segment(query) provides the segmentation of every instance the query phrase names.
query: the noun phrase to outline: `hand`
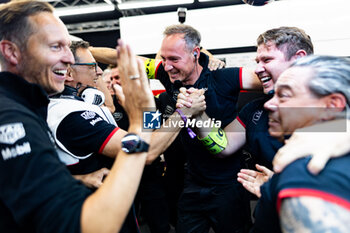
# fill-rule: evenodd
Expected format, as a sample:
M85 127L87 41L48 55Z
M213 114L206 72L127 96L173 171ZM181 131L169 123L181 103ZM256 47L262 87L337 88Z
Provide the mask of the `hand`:
M238 176L237 180L242 184L245 189L254 194L259 198L261 197L260 188L261 186L271 178L274 173L266 167L256 164L257 171L252 170L248 169L241 169L239 173L238 172Z
M314 174L318 174L324 167L330 158L342 156L343 155L350 151L350 133L346 132L328 133L321 133L318 129L316 132L314 128L312 131L310 126L306 133L306 128L295 131L289 140L287 140L285 145L279 150L275 156L273 161L274 171L277 172L281 172L287 165L300 158L310 155L312 155L312 158L308 165L308 170Z
M142 125L143 110L149 108L155 108L155 104L153 95L148 82L143 63L137 59L128 45L124 44L122 40L118 40L117 55L117 60L120 79L123 88L123 92L125 97L124 106L129 118L130 126L134 125L138 127ZM138 77L133 79L132 77Z
M81 181L84 185L90 188L99 188L102 184L103 179L109 174L109 169L105 168L101 168L101 169L91 173L83 175L74 175L74 178Z
M122 85L117 84L113 84L113 86L112 87L114 92L117 97L119 103L124 109L125 107L125 98L122 87L120 86Z
M209 60L209 62L208 67L210 71L213 71L219 69L224 68L226 64L224 63L226 62L224 62L219 59L212 57Z
M204 89L199 89L191 88L187 90L186 88L180 88L180 92L178 96L176 107L181 109L187 117L190 117L198 115L203 112L206 108L206 105L204 93Z

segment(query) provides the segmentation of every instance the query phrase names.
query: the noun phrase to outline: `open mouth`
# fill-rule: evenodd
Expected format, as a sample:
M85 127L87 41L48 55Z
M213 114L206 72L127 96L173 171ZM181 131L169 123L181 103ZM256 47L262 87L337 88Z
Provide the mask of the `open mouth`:
M270 81L272 78L270 77L264 77L260 79L262 83L266 83Z
M67 73L67 70L54 70L53 72L58 75L63 76Z

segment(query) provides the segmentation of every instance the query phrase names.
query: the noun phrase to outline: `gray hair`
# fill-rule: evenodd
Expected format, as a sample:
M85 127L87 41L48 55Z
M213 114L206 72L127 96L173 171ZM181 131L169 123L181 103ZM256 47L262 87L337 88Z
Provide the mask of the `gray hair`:
M306 56L296 60L290 67L310 67L313 71L313 78L309 81L308 86L311 92L317 96L326 96L333 93L339 93L343 95L346 99L348 109L350 105L350 60L346 58L339 57L333 56L318 56L315 55L311 56Z
M257 45L266 44L272 42L277 48L283 52L287 60L289 60L295 55L298 50L304 50L308 55L313 54L313 45L310 36L305 33L305 31L296 27L280 27L278 28L271 29L259 35L257 39Z
M183 34L186 45L186 46L190 51L196 47L196 46L200 47L201 37L200 33L195 29L192 27L188 25L180 24L176 24L178 25L172 25L167 27L163 33L164 36L169 36L175 34Z

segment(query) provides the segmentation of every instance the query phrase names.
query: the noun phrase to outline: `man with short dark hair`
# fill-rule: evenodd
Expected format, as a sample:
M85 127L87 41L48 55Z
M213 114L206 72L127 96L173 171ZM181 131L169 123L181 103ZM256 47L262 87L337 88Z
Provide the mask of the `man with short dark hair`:
M46 122L48 95L63 91L65 76L68 66L74 64L74 59L69 47L70 43L68 32L62 21L53 15L53 8L47 3L39 1L16 1L0 5L0 54L2 71L0 75L0 149L1 153L0 160L0 232L118 232L129 210L138 186L147 155L150 134L142 131L142 108L156 106L143 69L127 46L120 41L117 57L119 66L123 68L120 76L123 82L126 106L130 121L129 134L123 141L123 147L126 152L120 151L109 175L99 189L94 193L73 178L64 164L60 162L54 146L54 140ZM130 76L139 78L130 80Z

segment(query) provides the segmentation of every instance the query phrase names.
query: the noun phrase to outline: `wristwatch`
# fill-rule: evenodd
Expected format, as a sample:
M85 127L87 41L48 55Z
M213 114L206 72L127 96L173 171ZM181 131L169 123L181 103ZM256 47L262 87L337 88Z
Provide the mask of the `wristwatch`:
M128 154L140 152L148 152L149 146L149 144L141 139L137 134L129 133L123 137L121 141L122 145L122 150Z

